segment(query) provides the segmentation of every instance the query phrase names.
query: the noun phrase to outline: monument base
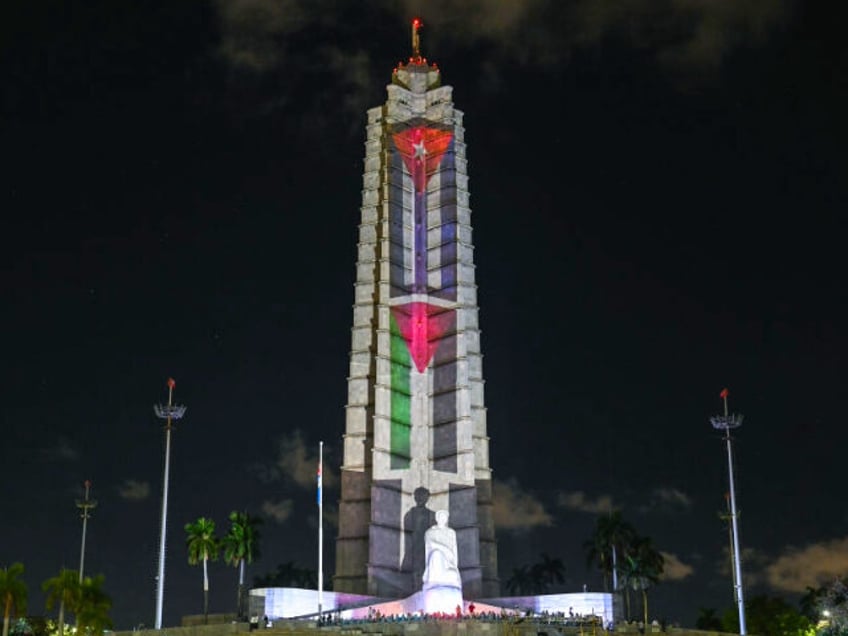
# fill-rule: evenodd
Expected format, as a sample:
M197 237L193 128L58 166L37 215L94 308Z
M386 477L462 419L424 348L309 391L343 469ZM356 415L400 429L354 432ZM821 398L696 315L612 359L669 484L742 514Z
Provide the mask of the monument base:
M433 586L422 590L408 598L406 602L413 601L410 605L418 605L425 614L462 614L465 607L463 601L462 592L460 588L445 586Z
M560 614L569 617L598 617L604 626L613 623L615 619L613 609L613 594L592 592L512 597L503 597L474 600L462 600L460 593L452 597L435 592L429 600L423 590L405 598L395 600L370 596L324 591L321 597L322 611L341 619L366 619L378 616L419 615L437 613L455 614L457 605L461 606L463 615L475 614L506 615L537 615L545 613ZM255 588L250 590L250 616L266 616L273 620L291 618L316 619L319 596L318 591L295 588ZM427 609L430 602L440 604L439 609ZM456 593L460 592L455 588L451 588Z

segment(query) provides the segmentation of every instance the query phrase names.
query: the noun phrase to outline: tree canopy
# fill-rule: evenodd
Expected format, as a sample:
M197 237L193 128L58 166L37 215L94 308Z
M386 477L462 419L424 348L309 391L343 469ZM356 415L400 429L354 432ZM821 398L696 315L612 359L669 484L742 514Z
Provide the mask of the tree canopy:
M24 572L23 563L17 562L7 567L0 569L0 601L3 607L3 621L2 636L9 636L10 617L24 615L26 611L28 591L25 583L21 578Z
M249 564L260 557L259 544L260 534L258 527L263 522L259 518L250 516L245 512L232 511L229 516L230 526L228 533L223 537L222 542L225 563L239 568L239 579L237 591L237 602L236 609L238 617L243 615L244 581L245 562Z
M810 620L821 625L820 633L824 636L848 636L848 576L834 580L829 584L817 589L810 588L801 601L802 609Z
M109 616L112 604L110 597L103 591L104 578L101 574L93 577L85 577L80 584L77 598L73 609L76 619L77 636L83 633L90 634L101 634L112 627L112 622Z
M109 614L112 603L110 598L103 590L104 577L100 575L92 577L86 577L81 580L77 571L63 568L56 577L52 577L43 583L42 588L46 593L46 606L49 611L58 603L58 635L63 636L66 612L75 615L77 634L101 634L112 626Z
M209 589L208 566L208 560L217 561L220 550L220 543L215 535L216 527L214 521L208 518L200 517L193 523L187 523L184 528L186 532L186 544L188 552L188 563L192 565L203 564L203 604L204 622L208 622Z
M312 569L299 567L294 561L289 561L277 565L276 571L260 576L254 577L254 587L298 587L312 589L317 587L317 572Z
M758 636L812 636L815 631L814 624L804 615L785 600L781 598L764 595L758 595L748 598L745 602L745 614L747 631ZM722 630L731 633L738 633L739 629L738 610L734 607L725 611L722 620Z
M546 553L542 553L539 561L530 565L523 565L513 569L512 575L506 582L507 591L516 595L546 593L552 585L564 583L565 566L560 558L551 557Z
M52 610L54 606L58 604L58 636L64 635L65 615L66 609L72 613L75 600L79 592L80 584L78 572L63 568L58 575L47 580L42 584L42 588L46 595L46 606L48 610Z
M637 537L637 533L631 524L625 521L620 511L611 511L610 513L600 515L597 519L595 529L590 539L583 543L587 561L587 567L594 566L603 573L604 590L609 590L609 579L614 573L619 561L627 550Z
M222 538L222 544L225 563L237 567L245 562L249 564L260 557L259 545L260 533L258 527L263 522L259 518L250 516L245 512L232 511L229 516L230 526L228 533Z

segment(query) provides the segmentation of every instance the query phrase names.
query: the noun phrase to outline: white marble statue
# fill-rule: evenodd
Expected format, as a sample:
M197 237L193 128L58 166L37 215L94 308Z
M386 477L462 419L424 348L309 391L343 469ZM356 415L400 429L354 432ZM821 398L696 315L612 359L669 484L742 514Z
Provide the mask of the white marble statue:
M424 534L425 548L425 568L422 579L424 590L437 587L444 587L461 589L462 585L458 562L458 553L456 535L455 531L447 526L449 515L448 510L438 510L435 514L436 524L432 526Z

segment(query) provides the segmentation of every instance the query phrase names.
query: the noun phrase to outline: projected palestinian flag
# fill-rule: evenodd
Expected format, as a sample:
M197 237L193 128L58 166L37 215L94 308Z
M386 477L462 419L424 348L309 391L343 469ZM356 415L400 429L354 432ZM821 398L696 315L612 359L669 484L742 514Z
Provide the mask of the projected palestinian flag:
M434 426L432 444L435 469L456 472L456 368L454 363L456 358L457 228L456 179L453 130L419 120L400 125L391 133L389 190L391 317L391 452L393 469L409 468L410 433L414 417L424 417ZM432 397L427 413L417 413L413 407L412 374L425 374L432 369Z

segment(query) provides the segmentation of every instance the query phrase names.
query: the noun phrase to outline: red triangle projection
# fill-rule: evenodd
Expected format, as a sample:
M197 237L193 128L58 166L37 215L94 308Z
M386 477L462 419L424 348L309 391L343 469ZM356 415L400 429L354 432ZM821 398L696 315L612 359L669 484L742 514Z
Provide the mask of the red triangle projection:
M448 130L441 130L424 127L415 127L393 134L394 144L399 150L409 172L412 176L415 186L415 190L419 193L425 190L429 179L438 167L453 138L452 132Z
M419 372L424 372L431 360L444 334L455 325L457 311L424 302L413 302L390 307L401 334L406 342L415 365Z

